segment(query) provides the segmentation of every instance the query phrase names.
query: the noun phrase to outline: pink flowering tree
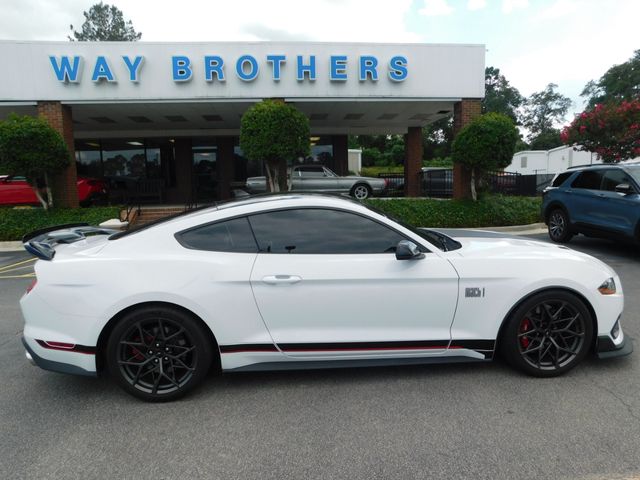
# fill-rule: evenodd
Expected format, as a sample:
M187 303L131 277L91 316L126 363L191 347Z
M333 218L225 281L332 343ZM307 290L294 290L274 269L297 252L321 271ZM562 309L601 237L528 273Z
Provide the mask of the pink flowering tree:
M621 103L597 104L593 110L583 112L575 118L571 124L563 129L561 136L563 143L574 146L578 150L596 152L605 163L613 163L640 156L640 98L629 101L622 101Z

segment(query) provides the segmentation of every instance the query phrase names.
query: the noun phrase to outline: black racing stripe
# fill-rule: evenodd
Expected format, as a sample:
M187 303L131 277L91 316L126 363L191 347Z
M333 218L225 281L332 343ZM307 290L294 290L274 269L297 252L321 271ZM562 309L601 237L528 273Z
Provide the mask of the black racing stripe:
M221 353L258 352L278 352L278 347L284 352L346 351L351 350L355 351L374 350L437 350L450 348L454 349L463 348L477 351L486 355L494 352L495 340L454 340L450 344L448 340L426 340L424 341L404 341L382 342L346 342L324 343L281 343L276 346L272 344L244 344L224 345L220 346Z
M227 353L250 352L278 352L278 350L274 344L235 344L233 345L222 345L219 347L221 353Z
M453 340L451 343L451 347L463 348L480 351L488 351L492 352L495 348L495 340Z
M36 339L36 341L41 347L52 350L73 352L78 353L91 354L95 355L96 351L96 347L80 345L76 344L71 348L67 348L60 346L56 345L56 342L49 343L45 341Z

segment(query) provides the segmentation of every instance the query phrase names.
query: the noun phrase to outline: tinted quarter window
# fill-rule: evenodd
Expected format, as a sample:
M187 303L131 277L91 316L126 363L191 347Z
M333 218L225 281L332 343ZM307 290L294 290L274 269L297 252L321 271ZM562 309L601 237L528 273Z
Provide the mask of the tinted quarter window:
M606 171L603 178L602 190L615 191L615 187L620 184L626 184L633 185L632 181L625 172L619 169L612 169Z
M224 252L247 253L257 253L257 246L252 232L246 217L207 225L189 230L178 235L178 239L183 246L193 249L202 250Z
M600 188L602 177L602 171L588 170L582 172L573 182L572 187L575 188L588 189L599 190Z
M554 179L552 183L552 187L558 187L561 185L571 176L573 172L564 172L559 174L554 178Z
M389 228L364 217L346 212L324 209L291 209L254 215L249 218L261 252L304 254L352 254L393 253L399 241L405 239L400 234Z

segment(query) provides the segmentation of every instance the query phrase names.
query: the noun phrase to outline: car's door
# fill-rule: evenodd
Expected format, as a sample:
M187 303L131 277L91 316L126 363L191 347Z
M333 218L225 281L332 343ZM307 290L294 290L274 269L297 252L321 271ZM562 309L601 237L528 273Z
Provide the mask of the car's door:
M292 179L292 190L301 191L335 191L337 188L337 179L333 176L328 176L321 165L307 165L303 166L294 167Z
M602 181L602 170L585 170L579 174L572 183L570 188L566 190L567 198L566 202L569 214L572 223L599 229L604 227L601 215L603 200L600 189Z
M604 171L601 187L599 194L602 200L598 205L599 209L597 215L602 226L613 233L629 236L633 237L640 213L640 196L635 186L635 182L621 168L612 168ZM619 193L615 191L616 185L625 184L629 185L633 188L633 192L628 194Z
M0 205L14 205L35 204L39 203L37 198L33 190L24 177L5 177L0 182Z
M258 307L275 342L287 355L328 357L345 356L378 356L408 352L441 353L448 346L458 293L458 275L449 262L432 252L426 251L423 259L397 260L394 253L397 242L406 238L396 231L369 218L346 211L316 208L299 208L274 211L250 216L249 220L259 246L259 252L251 276L251 282Z

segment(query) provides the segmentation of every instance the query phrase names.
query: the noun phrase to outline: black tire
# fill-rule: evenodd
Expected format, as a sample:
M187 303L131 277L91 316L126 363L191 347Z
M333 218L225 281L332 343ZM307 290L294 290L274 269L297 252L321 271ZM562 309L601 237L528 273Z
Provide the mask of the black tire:
M579 298L569 292L558 290L552 290L534 295L522 303L511 315L499 340L502 356L510 365L530 375L538 377L551 377L560 375L570 370L584 359L591 347L594 333L593 320L589 310Z
M370 186L366 184L361 183L353 186L350 192L351 196L359 200L364 200L368 198L372 195L372 190Z
M119 321L109 336L106 352L106 363L110 374L125 391L143 400L153 402L171 401L181 397L201 383L205 377L212 363L212 347L210 337L198 321L188 314L179 310L160 306L147 306L128 313Z
M570 227L569 218L566 212L561 208L556 208L550 212L548 219L548 233L551 240L558 243L565 243L570 241L573 236Z

